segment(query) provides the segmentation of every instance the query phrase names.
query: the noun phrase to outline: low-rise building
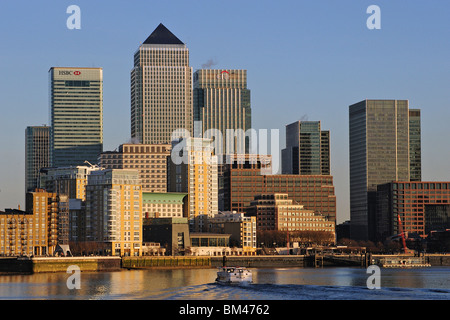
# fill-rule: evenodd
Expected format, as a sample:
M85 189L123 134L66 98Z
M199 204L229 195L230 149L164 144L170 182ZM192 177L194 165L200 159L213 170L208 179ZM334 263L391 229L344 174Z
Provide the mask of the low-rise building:
M178 218L187 217L188 214L187 209L187 193L165 193L143 192L142 195L142 203L143 217L148 218Z
M161 248L164 248L168 255L183 255L187 253L186 251L190 246L188 218L176 218L143 218L143 239L144 243L160 243Z
M324 216L312 210L306 210L303 205L294 203L293 200L288 198L288 194L284 193L276 193L272 194L262 194L255 197L247 211L249 215L256 217L256 221L257 229L262 231L266 230L287 231L291 232L296 231L322 231L332 233L334 238L335 232L335 222L327 220Z
M230 234L230 245L240 247L244 255L255 255L257 250L256 227L256 217L246 217L243 213L239 213L235 212L220 212L208 220L209 227L211 232L227 234Z

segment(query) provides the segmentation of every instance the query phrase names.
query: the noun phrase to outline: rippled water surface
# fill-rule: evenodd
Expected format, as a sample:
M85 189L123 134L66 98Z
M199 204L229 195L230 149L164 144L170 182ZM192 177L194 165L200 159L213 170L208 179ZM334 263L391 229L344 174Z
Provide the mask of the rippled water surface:
M66 283L71 274L61 273L47 273L43 274L0 276L0 299L46 299L65 300L72 299L89 300L96 299L113 300L117 299L124 300L179 300L250 300L254 299L263 300L356 300L391 299L450 300L450 267L434 267L421 269L381 269L381 289L368 290L366 282L370 275L362 268L330 268L316 269L312 268L260 269L253 269L253 283L244 285L223 285L214 283L217 269L140 270L128 270L113 272L81 273L80 277L81 289L69 289Z

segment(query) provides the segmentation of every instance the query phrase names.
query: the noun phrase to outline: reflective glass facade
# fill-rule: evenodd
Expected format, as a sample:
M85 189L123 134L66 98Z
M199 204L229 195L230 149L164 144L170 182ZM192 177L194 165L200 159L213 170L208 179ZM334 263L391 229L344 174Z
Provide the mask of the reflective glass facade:
M50 138L51 166L59 167L83 165L87 161L93 164L97 162L97 156L103 151L103 77L101 68L54 68L49 69L50 95Z
M201 132L204 138L214 138L218 135L214 142L215 154L228 154L248 152L248 142L246 143L244 132L251 128L251 120L250 91L247 87L247 70L228 70L223 69L217 70L204 69L194 72L194 121L201 121ZM231 132L227 135L227 130L233 130L232 135ZM217 129L216 133L213 133L212 129ZM239 134L234 134L241 130Z
M405 100L364 100L349 107L349 113L350 190L351 237L355 239L368 239L374 236L376 193L377 185L396 180L410 181L409 136L409 102Z
M329 131L321 131L321 125L320 121L298 121L286 126L286 148L282 150L282 172L286 174L317 175L330 175L330 142Z
M40 169L46 167L50 167L50 128L47 126L34 126L32 127L27 127L25 133L25 181L26 191L33 191L39 186L38 179Z
M410 136L409 140L410 144L410 181L422 181L421 162L421 111L418 109L410 109L409 114L409 132Z

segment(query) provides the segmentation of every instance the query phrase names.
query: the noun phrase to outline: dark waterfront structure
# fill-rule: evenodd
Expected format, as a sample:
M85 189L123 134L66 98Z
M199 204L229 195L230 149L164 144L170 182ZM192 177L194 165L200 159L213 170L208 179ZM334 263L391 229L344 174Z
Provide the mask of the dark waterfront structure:
M167 249L168 254L173 254L182 253L188 247L190 247L189 226L187 218L143 218L143 242L156 242Z
M415 178L420 170L420 160L418 163L420 152L420 130L420 112L416 111L410 119L409 100L364 100L349 107L349 137L350 169L350 200L351 238L358 240L375 239L376 213L376 193L378 185L394 181L410 181L411 164L414 168ZM410 139L412 139L415 152L412 162L410 155ZM413 123L414 133L410 134L410 123Z
M282 150L282 174L315 175L330 175L330 138L329 131L321 131L321 121L297 121L286 126L286 148Z

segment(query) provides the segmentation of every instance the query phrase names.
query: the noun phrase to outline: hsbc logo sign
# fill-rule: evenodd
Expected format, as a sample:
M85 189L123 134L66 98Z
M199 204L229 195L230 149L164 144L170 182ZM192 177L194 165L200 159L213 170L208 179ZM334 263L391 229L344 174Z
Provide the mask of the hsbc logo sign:
M81 71L74 71L64 70L60 70L59 73L59 75L81 75Z
M227 70L223 71L219 74L217 74L216 78L219 80L228 80L230 78L230 74Z

